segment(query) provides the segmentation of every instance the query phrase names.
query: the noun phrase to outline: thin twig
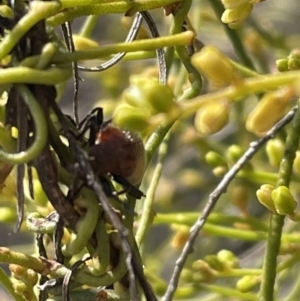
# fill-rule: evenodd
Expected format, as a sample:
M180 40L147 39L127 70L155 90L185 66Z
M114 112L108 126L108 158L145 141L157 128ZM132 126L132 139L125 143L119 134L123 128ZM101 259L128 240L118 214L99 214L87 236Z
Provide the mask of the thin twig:
M166 57L165 52L163 48L158 48L160 49L156 49L157 59L158 59L159 71L159 81L161 85L166 85L167 79L167 70ZM148 11L142 11L141 13L148 26L150 31L152 35L152 37L159 37L160 35L158 31L157 27L151 15Z
M70 301L69 291L70 283L71 278L73 273L77 268L88 260L92 258L91 257L87 257L87 258L78 261L73 264L71 268L67 271L64 277L62 285L62 300L65 301Z
M44 234L37 234L36 238L38 250L39 252L39 256L43 257L47 259L48 259L46 250L43 240ZM38 298L39 301L45 301L48 297L48 291L46 287L44 290L40 290ZM41 275L39 282L39 286L41 286L41 287L48 281L48 277L44 275Z
M73 102L73 115L76 126L79 122L78 109L78 104L79 84L79 80L80 80L79 76L78 67L78 63L74 61L72 62L73 76L74 83ZM61 25L66 44L70 53L75 52L75 47L73 39L72 34L71 22L69 21Z
M176 262L174 270L166 292L161 301L171 301L175 292L177 288L181 272L187 259L188 255L192 252L193 246L198 235L200 231L204 225L209 215L213 209L221 195L226 192L227 188L236 175L242 168L260 149L268 140L272 138L285 126L292 120L294 116L298 106L295 106L263 137L257 141L250 143L248 150L244 154L234 165L226 174L216 188L210 195L209 199L201 215L191 229L189 237L179 257Z

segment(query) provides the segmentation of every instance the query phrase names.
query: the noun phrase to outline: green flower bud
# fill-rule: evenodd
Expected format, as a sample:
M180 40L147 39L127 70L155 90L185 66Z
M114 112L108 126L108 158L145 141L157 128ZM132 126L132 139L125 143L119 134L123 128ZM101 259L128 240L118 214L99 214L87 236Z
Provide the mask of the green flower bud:
M146 130L149 124L148 121L149 115L144 111L138 108L125 104L120 104L116 109L113 115L113 119L115 124L121 127L140 132Z
M254 110L248 115L246 122L246 129L251 132L258 136L262 136L280 119L285 115L287 109L291 99L295 94L294 88L285 88L272 92L266 93L258 103Z
M226 124L228 120L229 114L229 105L226 103L214 103L206 105L202 108L197 111L195 118L194 124L197 132L203 135L210 135L219 132Z
M274 214L277 214L276 209L274 205L273 200L271 195L273 190L274 190L274 186L269 184L264 184L256 191L256 195L258 199L258 201L270 211Z
M181 275L180 276L181 279L186 282L191 282L193 278L193 273L190 269L184 268L182 271Z
M300 175L300 151L297 151L296 154L293 165L294 171L296 174Z
M276 64L277 68L278 71L283 72L288 70L288 64L287 59L278 59L280 60L276 60Z
M248 2L241 5L237 7L230 9L226 9L222 15L221 20L223 23L228 24L228 25L231 29L235 29L239 27L242 22L251 14L253 8L252 4Z
M216 48L212 46L206 46L201 49L201 51L193 55L191 59L191 62L194 67L202 73L210 80L211 80L214 85L219 86L224 86L237 83L241 80L238 71L234 67L231 62L229 58Z
M258 276L248 275L243 277L237 282L236 287L239 291L245 293L250 291L254 289L260 282L260 280Z
M25 283L29 286L31 287L35 286L38 280L38 274L34 271L31 269L27 269L27 271L24 276L22 280Z
M220 156L217 152L213 151L209 151L205 156L205 160L208 165L214 168L217 167L222 166L226 166L227 168L227 163L222 156Z
M193 261L192 268L195 272L193 275L193 280L196 282L211 282L215 277L215 273L216 273L205 261L201 260L198 260L194 262Z
M220 166L213 169L213 174L217 177L223 177L228 170L228 167L222 166Z
M266 152L269 158L270 164L275 167L278 167L283 157L285 147L283 142L279 139L275 138L277 139L272 139L267 142L266 147Z
M223 249L217 253L217 257L219 261L226 265L227 267L234 268L239 268L240 262L239 264L239 259L236 257L234 253L228 250Z
M224 271L225 267L223 261L222 263L216 255L208 255L206 256L205 256L204 260L208 263L211 268L215 270L220 272L223 271Z
M154 85L150 82L144 86L142 90L143 95L148 103L149 103L154 113L168 113L173 108L177 105L173 100L174 96L169 86L165 86L157 84Z
M149 110L154 114L161 113L166 113L170 112L173 108L177 108L178 104L173 101L174 96L169 86L159 85L157 78L152 77L140 76L131 76L130 79L131 86L123 92L123 97L127 103L133 106L144 109Z
M23 296L28 293L28 288L26 284L21 281L14 281L13 283L13 287L16 294L22 296ZM29 300L31 299L26 299Z
M288 215L293 213L297 206L297 203L287 186L280 186L273 190L271 194L274 205L277 213L281 215Z
M147 111L151 109L148 103L145 102L145 99L142 94L142 90L136 86L133 85L123 91L122 96L126 103L134 107L141 108L142 108Z
M243 154L243 152L240 146L236 145L232 145L227 148L226 156L227 162L231 165L235 164L242 156Z
M298 70L300 67L300 61L299 56L292 54L290 54L287 58L288 71L289 70Z
M12 274L15 279L20 279L18 280L22 279L22 277L26 274L27 268L16 264L9 264L9 270L10 270Z
M0 16L4 18L11 19L15 18L14 17L14 13L12 9L7 5L0 5Z
M32 287L36 284L38 280L38 276L36 272L31 269L26 268L19 265L14 264L10 264L9 266L10 272L11 270L12 275L15 279L19 280L26 284L27 286Z

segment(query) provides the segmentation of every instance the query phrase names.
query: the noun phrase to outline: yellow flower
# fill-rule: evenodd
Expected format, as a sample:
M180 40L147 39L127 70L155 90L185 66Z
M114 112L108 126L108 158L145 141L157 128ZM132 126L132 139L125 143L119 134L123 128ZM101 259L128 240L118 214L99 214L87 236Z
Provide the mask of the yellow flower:
M237 71L232 64L229 58L225 55L219 50L213 46L206 46L201 49L201 51L197 53L192 56L191 61L192 65L209 79L216 86L223 86L237 83L241 79Z

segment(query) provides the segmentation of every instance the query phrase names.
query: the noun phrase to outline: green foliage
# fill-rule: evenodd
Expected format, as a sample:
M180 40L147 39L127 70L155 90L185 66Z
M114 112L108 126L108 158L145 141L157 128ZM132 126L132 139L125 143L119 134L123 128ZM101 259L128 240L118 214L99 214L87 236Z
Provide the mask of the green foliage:
M258 13L264 4L257 0L176 1L172 0L93 0L27 1L1 1L0 10L0 161L0 220L38 237L32 256L0 245L0 262L9 264L10 276L0 269L0 283L16 301L54 300L113 300L138 300L144 292L147 301L155 301L156 297L166 301L181 299L222 300L295 301L300 297L299 251L300 241L298 231L299 168L300 111L295 99L299 97L300 63L299 49L292 49L300 37L274 31L259 13L253 15L253 7ZM101 153L102 166L95 166L96 157L90 156L92 147L78 125L78 110L82 117L87 82L97 87L97 94L91 101L104 108L105 121L111 116L117 125L139 133L122 132L133 144L132 153L118 161L113 155L125 144L116 144L106 152ZM81 94L66 95L70 101L73 97L74 122L62 114L59 104L72 74ZM73 28L73 50L71 40L62 41L58 29L61 24L65 34L68 29L65 23L84 16L80 31ZM126 180L138 178L145 196L139 201L139 189L112 181L107 173L117 173ZM149 33L133 14L149 11L155 17ZM99 146L107 138L102 127L95 138ZM135 27L140 29L133 38L120 42L128 31L130 37ZM280 11L273 10L281 19L288 18ZM157 26L162 36L152 36ZM104 191L95 178L102 181ZM111 189L119 193L108 195ZM115 170L106 170L106 164ZM64 278L63 284L57 280Z

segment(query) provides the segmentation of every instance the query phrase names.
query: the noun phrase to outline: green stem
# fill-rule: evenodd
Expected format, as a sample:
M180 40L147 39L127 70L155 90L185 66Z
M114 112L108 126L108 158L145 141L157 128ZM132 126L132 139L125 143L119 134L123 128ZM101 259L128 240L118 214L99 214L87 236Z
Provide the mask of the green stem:
M49 67L51 63L51 61L55 53L57 53L58 49L58 47L56 43L49 42L43 47L40 59L36 66L34 67L37 69L45 69Z
M79 254L88 244L88 242L92 236L94 231L96 227L99 216L99 206L96 196L90 191L86 191L90 193L89 194L86 199L80 199L74 204L79 205L80 208L84 208L86 212L79 220L76 225L76 238L72 240L69 244L66 245L66 251L73 255Z
M150 136L145 145L145 149L147 157L147 163L149 164L156 151L162 142L164 138L167 134L175 122L177 120L174 120L170 122L162 125L158 127L154 133Z
M0 70L0 79L1 85L6 84L17 83L35 84L54 85L60 83L69 79L72 74L72 70L70 68L66 69L52 67L48 69L44 70L40 70L26 67L13 67L9 68ZM40 56L35 58L36 63L38 63Z
M278 273L285 270L286 269L290 269L296 264L300 261L300 255L298 254L296 254L290 257L291 258L286 259L278 264L277 269L276 268L277 273Z
M179 1L177 0L150 0L152 1L144 0L135 0L133 1L123 0L73 0L62 0L60 1L63 9L67 8L85 6L90 6L106 4L110 4L112 5L116 3L123 3L139 9L140 11L143 10L148 10L160 7L171 4ZM114 11L112 6L110 13L114 13Z
M236 289L229 288L224 286L214 285L200 284L199 287L208 291L216 293L223 296L229 297L233 299L242 300L257 301L257 295L253 293L243 293L239 291Z
M7 274L0 268L0 282L9 294L12 296L15 301L27 301L23 297L15 293L12 283L9 278Z
M236 30L230 29L227 24L225 24L221 21L221 17L224 11L224 8L220 0L210 0L209 2L213 9L218 19L221 23L225 31L225 32L230 40L239 59L242 64L250 69L255 70L255 69L252 62L247 54L243 44Z
M236 216L229 216L225 214L213 212L209 216L207 220L209 224L231 224L240 223L251 226L253 230L257 230L266 231L268 230L268 226L263 222L258 219L251 216L244 217ZM157 214L154 220L154 224L175 224L184 225L190 227L194 224L199 216L199 212L185 212L183 213L161 213Z
M255 170L249 170L243 169L245 170L241 170L237 175L237 177L244 178L254 183L266 184L269 183L274 185L276 182L278 177L277 173L266 172Z
M87 60L98 59L102 57L106 57L112 54L123 52L133 52L150 50L154 50L165 47L165 46L188 45L191 43L194 37L194 33L191 31L187 31L182 33L171 36L160 37L151 39L140 40L134 41L130 43L117 43L112 45L108 45L95 48L83 51L77 51L70 53L58 53L54 55L52 63L59 64L64 64L69 63L74 61ZM33 56L26 59L21 63L27 66L35 66L40 56Z
M24 85L16 85L16 88L20 95L23 99L27 106L34 122L35 130L35 138L31 146L25 151L18 153L10 153L3 151L5 150L0 150L0 160L4 161L11 164L21 164L26 163L33 160L41 151L45 145L47 141L48 134L47 127L47 123L45 119L44 113L37 100L27 87Z
M186 47L177 45L179 46L175 46L175 50L179 57L186 70L190 76L191 87L184 91L184 92L180 99L183 100L198 96L202 88L202 80L201 76L194 66L191 64L190 57L187 52ZM181 3L179 8L174 16L174 18L171 29L171 34L176 34L181 32L183 24L186 19L188 13L192 4L192 0L186 0Z
M203 225L203 230L205 234L213 235L217 236L226 237L233 239L238 239L248 241L262 241L266 239L267 235L267 233L262 231L253 231L236 229L231 227L227 227L215 225L209 223L205 223L204 227Z
M61 2L62 6L65 10L55 16L48 19L47 23L52 26L57 26L63 23L74 19L81 16L96 15L118 13L122 14L129 11L131 12L144 11L166 6L179 1L173 0L142 0L126 1L122 0L114 1L116 0L108 1L97 1L89 0L86 1L82 0L73 1L67 0L63 0L59 2Z
M246 269L242 268L244 269L229 269L228 271L224 270L226 271L217 272L216 277L220 278L235 277L241 277L250 275L255 276L260 276L262 273L262 269Z
M32 27L40 21L49 17L56 13L61 9L61 4L57 1L44 2L42 1L36 1L31 3L29 12L14 26L12 30L9 34L5 35L0 44L0 61L11 52L13 48L17 45L20 40Z
M3 263L10 263L19 265L23 267L29 268L39 273L42 273L46 271L51 267L48 263L49 262L44 261L41 259L33 256L27 255L17 252L12 251L9 249L4 247L0 247L0 262Z
M106 227L104 218L101 218L98 222L95 232L96 238L98 243L97 247L94 252L92 260L93 264L91 267L88 267L92 275L99 276L103 274L104 274L108 267L110 262L110 248L109 235L108 235Z
M186 49L178 47L175 47L179 57L182 61L187 71L193 75L194 79L190 88L186 90L183 94L178 100L181 101L192 98L199 94L201 90L202 84L202 80L200 75L196 69L190 64L190 59L186 53ZM176 120L173 119L158 127L156 131L151 135L147 142L145 146L147 157L147 162L149 163L154 154L166 135L172 127ZM170 33L172 37L176 36L182 29L182 25L190 8L191 4L191 0L187 0L182 3L174 18L172 26ZM168 60L167 65L169 71L171 60L173 56L172 48L168 48L167 59ZM173 44L172 46L180 46L179 44L177 45ZM187 45L192 45L190 44L184 44Z
M15 264L32 269L38 273L44 275L49 275L54 278L63 278L66 273L68 269L54 261L39 258L17 252L12 251L4 247L0 247L0 262L5 263L10 263ZM119 280L123 277L126 272L126 267L124 255L121 254L117 266L113 270L109 271L104 274L100 276L94 276L88 273L83 270L77 270L74 273L74 279L80 283L85 284L91 286L106 286L110 285Z
M158 162L153 173L151 181L149 187L147 191L146 198L144 202L143 211L139 224L136 236L136 240L138 247L140 247L147 231L151 225L153 221L153 204L154 202L156 189L163 170L163 165L167 154L168 148L168 144L169 140L167 136L164 140L159 149L158 158Z
M123 61L141 60L148 59L156 58L156 53L153 49L152 51L139 51L132 53L128 53L124 56Z
M1 127L0 125L0 146L5 150L9 152L13 152L15 151L17 147L16 140L12 138L10 130L4 127Z
M284 220L285 216L279 215L272 215L271 218L269 231L266 248L264 259L262 281L260 292L259 300L264 301L274 301L274 287L276 275L277 257L279 252L282 233L282 228L284 224ZM294 159L298 146L300 135L300 101L298 101L298 108L286 140L284 156L279 167L279 175L276 187L283 186L289 187Z
M238 63L233 60L230 60L231 64L235 67L235 69L239 71L240 74L244 77L255 77L260 75L260 74Z
M204 105L205 103L210 102L221 100L225 98L228 99L235 100L235 99L239 100L240 97L251 93L261 92L278 88L285 85L292 85L296 83L300 78L300 71L296 70L297 71L288 71L283 73L279 73L267 75L263 75L255 77L245 79L242 83L236 86L233 85L220 90L197 97L193 99L188 102L180 103L186 117L192 114Z
M207 234L211 235L231 238L244 240L249 241L264 241L267 237L267 227L263 224L259 226L259 221L256 226L255 231L251 230L247 230L224 226L214 224L215 220L216 221L214 216L212 216L211 221L206 223L203 227L203 231ZM183 217L183 214L159 214L155 219L155 224L160 224L165 223L169 224L172 223L184 225L190 225L193 220L187 221L187 217L192 217L193 214L189 213L186 217ZM283 234L281 238L282 243L300 243L300 236L293 234ZM224 222L234 222L234 217L224 217ZM237 222L240 219L235 218ZM251 219L251 223L255 222ZM218 221L220 218L218 216Z
M98 16L96 15L92 15L87 17L81 29L79 35L88 38L91 36L93 29L94 29L98 19Z
M268 236L266 249L264 259L263 269L262 280L260 291L259 300L262 301L274 301L274 288L276 273L277 257L279 253L280 244L280 240L282 232L282 228L284 224L284 216L278 215L271 215L270 228Z

